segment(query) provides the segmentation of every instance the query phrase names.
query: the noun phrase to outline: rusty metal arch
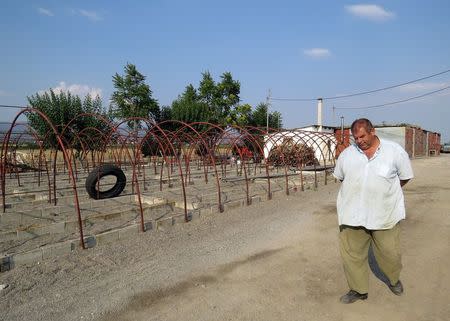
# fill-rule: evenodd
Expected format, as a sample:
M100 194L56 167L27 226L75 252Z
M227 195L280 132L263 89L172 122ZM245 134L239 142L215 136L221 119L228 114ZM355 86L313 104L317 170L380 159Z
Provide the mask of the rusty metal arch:
M21 110L15 117L12 123L11 127L6 136L4 142L2 146L1 161L1 169L2 175L1 179L2 189L2 193L3 211L5 212L6 208L5 199L5 172L6 158L4 163L3 161L3 157L5 154L5 158L8 150L8 146L11 133L13 127L19 117L26 112L37 113L50 127L53 131L56 136L57 141L63 152L64 156L64 160L67 161L68 157L67 152L63 143L56 129L46 115L37 109L30 107L28 107ZM69 175L72 179L72 186L74 194L74 203L79 225L80 241L82 248L85 249L86 247L85 245L83 231L81 215L78 197L78 193L75 179L74 178L73 170L70 162L68 162Z

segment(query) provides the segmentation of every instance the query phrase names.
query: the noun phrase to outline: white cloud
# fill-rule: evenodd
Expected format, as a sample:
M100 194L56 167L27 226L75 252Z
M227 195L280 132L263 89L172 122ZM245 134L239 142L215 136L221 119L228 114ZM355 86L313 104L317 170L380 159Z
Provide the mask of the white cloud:
M409 84L399 87L399 90L403 92L413 93L417 92L421 92L438 90L445 87L450 85L450 83L446 82L424 82L420 83L413 83Z
M0 90L0 97L4 97L9 95L6 91Z
M61 81L58 86L52 88L55 93L60 93L61 91L65 92L69 91L73 94L83 97L87 95L89 95L93 98L95 98L98 94L98 96L102 97L102 89L98 88L90 87L88 85L80 84L75 84L67 85L65 81ZM43 93L47 91L45 90L41 91L39 93Z
M314 58L325 58L331 56L331 53L329 49L323 48L310 48L312 49L307 49L302 52L307 56Z
M351 14L358 17L363 18L374 21L384 21L392 19L395 17L395 13L390 11L385 10L383 7L373 4L358 4L352 5L345 6L346 10Z
M38 8L38 13L42 15L50 16L54 16L53 12L47 9L43 8Z
M83 9L79 9L78 11L77 9L77 13L85 17L94 22L103 20L103 19L99 14L94 11L88 11Z

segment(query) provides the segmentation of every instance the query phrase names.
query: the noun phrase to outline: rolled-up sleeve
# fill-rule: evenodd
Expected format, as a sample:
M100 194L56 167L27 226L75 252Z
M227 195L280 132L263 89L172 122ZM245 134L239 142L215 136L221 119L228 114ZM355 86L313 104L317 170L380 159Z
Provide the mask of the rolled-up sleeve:
M414 176L411 164L411 162L407 153L404 149L400 147L399 150L398 157L397 155L396 161L397 173L400 180L408 180L413 178Z

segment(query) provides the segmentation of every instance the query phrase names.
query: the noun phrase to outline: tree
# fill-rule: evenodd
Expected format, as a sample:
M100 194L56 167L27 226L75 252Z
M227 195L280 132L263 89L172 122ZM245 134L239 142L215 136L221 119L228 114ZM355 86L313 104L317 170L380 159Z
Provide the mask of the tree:
M208 106L210 113L210 122L225 124L227 119L230 115L231 109L239 103L240 99L239 97L240 93L240 83L232 78L232 74L228 72L222 73L221 80L219 83L215 83L209 71L202 73L202 79L199 84L198 95L199 100Z
M80 150L81 146L76 134L88 127L96 128L103 132L107 132L109 125L93 116L76 117L84 113L97 113L107 118L106 110L102 107L101 98L97 96L93 101L89 95L86 96L83 102L80 97L69 92L61 92L57 94L51 89L43 94L37 93L27 98L29 105L45 114L60 136L63 133L64 127L71 122L70 128L66 129L62 138L66 144L72 144L73 148ZM42 118L38 113L28 112L26 114L29 124L38 134L43 139L45 138L44 144L47 147L59 149L60 147L53 131L49 123ZM100 138L97 134L93 139L89 147L92 149L99 148L102 143L96 144L94 138Z
M239 81L233 80L232 76L230 72L224 72L221 77L221 82L217 84L217 90L218 96L217 103L219 114L219 121L224 120L230 113L231 109L239 103L240 99L240 85Z
M161 122L173 119L172 112L172 110L170 106L164 106L161 108L160 115L160 122Z
M113 77L113 84L115 89L116 89L111 98L112 110L114 116L123 119L134 117L150 118L156 122L160 116L160 111L158 102L152 96L152 92L149 86L145 82L146 77L138 71L135 65L128 63L127 64L124 69L125 74L122 76L116 73ZM137 128L141 126L138 121L130 121L127 125L131 128Z
M109 122L111 119L109 114L108 114L103 106L101 98L97 95L93 101L90 95L86 95L82 105L82 112L88 114L78 119L77 124L79 130L85 129L83 133L85 137L90 137L89 144L86 144L85 148L92 150L96 150L100 149L104 146L105 142L102 140L111 132L111 126Z
M210 110L208 106L205 102L200 101L199 97L196 90L191 83L186 88L184 92L172 103L171 114L173 119L189 123L194 122L208 122L210 119Z
M251 121L252 125L258 127L266 127L267 125L267 117L268 105L265 103L260 103L253 112L252 114ZM274 112L269 112L269 128L282 128L282 118L281 113L277 111L272 111Z
M202 79L200 82L198 92L198 96L201 101L205 103L210 107L214 107L217 97L217 90L216 85L211 75L208 71L202 73Z
M251 123L252 113L252 107L248 104L244 104L242 105L238 105L232 110L227 118L226 117L227 124L241 126L245 126L250 124Z
M275 111L270 113L269 114L269 127L272 128L281 129L283 128L281 112Z
M252 125L258 127L265 127L267 123L267 113L268 107L266 103L260 103L253 112L252 115Z

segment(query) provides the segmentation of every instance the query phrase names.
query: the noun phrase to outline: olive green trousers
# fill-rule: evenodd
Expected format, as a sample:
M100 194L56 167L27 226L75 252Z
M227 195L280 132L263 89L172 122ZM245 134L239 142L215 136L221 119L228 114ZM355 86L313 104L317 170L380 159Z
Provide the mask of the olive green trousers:
M395 285L399 279L401 269L402 269L399 237L400 231L399 224L396 224L392 229L384 230L368 230L362 227L356 227L341 225L339 235L340 251L343 262L345 274L349 288L362 294L368 292L369 274L368 253L370 244L372 244L374 255L379 267L389 280L391 285Z

